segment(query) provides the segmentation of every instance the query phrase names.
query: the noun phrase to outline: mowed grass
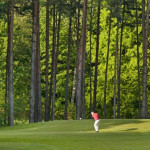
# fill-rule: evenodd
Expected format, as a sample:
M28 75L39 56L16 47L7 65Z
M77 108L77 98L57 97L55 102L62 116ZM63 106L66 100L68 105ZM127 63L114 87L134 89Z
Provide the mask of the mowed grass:
M117 120L101 119L99 130L101 132L97 133L95 132L93 126L94 120L77 120L79 121L71 120L65 121L63 120L38 123L22 125L11 127L0 128L0 150L150 150L150 120Z

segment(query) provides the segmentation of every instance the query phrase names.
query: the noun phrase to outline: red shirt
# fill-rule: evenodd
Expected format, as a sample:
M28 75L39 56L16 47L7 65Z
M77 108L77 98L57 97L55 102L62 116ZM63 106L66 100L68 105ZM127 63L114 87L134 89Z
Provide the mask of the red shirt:
M93 120L99 120L100 118L98 114L96 113L95 113L91 116L95 119Z

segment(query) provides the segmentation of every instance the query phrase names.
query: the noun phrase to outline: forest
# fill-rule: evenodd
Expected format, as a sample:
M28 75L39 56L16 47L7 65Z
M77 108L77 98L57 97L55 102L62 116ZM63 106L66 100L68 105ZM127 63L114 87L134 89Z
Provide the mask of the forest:
M119 119L150 118L150 70L149 19L149 0L55 0L0 0L0 126L4 126L18 124L27 122L31 123L45 121L65 119L91 119L90 111L98 112L101 118L108 119Z

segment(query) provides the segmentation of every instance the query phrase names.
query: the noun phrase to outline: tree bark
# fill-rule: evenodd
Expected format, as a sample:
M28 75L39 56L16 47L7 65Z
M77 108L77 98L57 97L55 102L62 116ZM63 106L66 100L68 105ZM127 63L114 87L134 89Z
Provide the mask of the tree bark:
M8 31L9 29L8 36L8 54L9 52L8 59L8 63L9 61L8 66L8 94L9 110L9 125L12 126L14 125L14 104L13 89L13 36L14 20L14 0L10 0L8 5L9 5L9 9L8 22Z
M105 77L105 81L104 94L104 118L106 118L106 98L107 84L107 76L108 72L107 74L108 70L109 56L109 51L110 47L109 49L110 45L110 39L111 25L111 20L112 16L111 18L112 12L110 12L109 22L109 26L108 37L108 44L107 53L106 64Z
M97 80L98 66L98 58L99 46L99 42L100 28L100 0L98 0L98 6L97 21L97 35L96 50L96 56L95 65L95 69L94 84L94 88L93 103L93 111L96 111L96 107L97 99L96 101L97 89Z
M124 19L125 6L124 2L125 4L125 0L123 0L123 12L121 24L121 29L120 44L120 53L119 51L120 55L119 57L118 61L119 59L118 68L118 104L117 117L119 120L120 116L120 107L121 103L120 94L120 87L121 73L121 66L122 52L122 43L123 33Z
M92 67L91 63L92 59L92 28L93 14L93 0L91 0L91 6L90 15L91 13L90 18L91 18L90 21L90 111L92 111Z
M148 29L149 13L149 0L147 0L147 13L145 13L145 0L142 0L142 24L143 40L143 94L142 109L142 114L141 114L142 116L140 117L144 118L148 118L148 114L147 101L147 52L148 36Z
M36 42L37 40L36 45L36 53L35 68L35 74L36 72L35 77L35 99L34 114L34 121L36 122L40 121L41 123L42 119L42 110L41 106L42 108L41 103L41 73L40 58L40 36L39 29L40 31L39 18L39 0L37 0L37 22L36 27L37 33Z
M82 88L81 90L82 86L82 80L85 80L81 77L83 77L83 63L84 63L82 59L83 58L83 54L85 50L86 32L86 26L87 10L87 0L84 0L83 13L82 27L82 31L80 44L80 48L78 58L79 58L78 71L78 75L77 79L78 77L77 86L77 102L76 109L77 117L78 121L80 119L82 115L81 113L82 109L81 111L82 105Z
M33 22L32 37L32 51L31 66L31 83L30 87L31 85L30 92L30 111L29 122L32 123L34 122L34 110L35 94L35 60L36 46L37 38L36 40L37 34L36 26L37 22L37 0L33 0Z
M55 51L56 45L55 47L56 43L56 35L55 22L56 18L54 17L56 17L55 10L55 5L52 7L54 7L53 10L53 42L52 55L51 70L51 78L50 89L50 93L49 98L51 102L52 93L53 87L53 86L54 80L53 82L54 78L54 61ZM54 120L55 118L55 99L53 99L52 106L51 119Z
M56 82L57 68L58 59L59 47L59 39L60 29L61 17L61 13L59 13L58 23L57 38L57 47L54 57L54 72L53 79L54 77L53 82L53 101L55 104L56 98Z
M114 109L113 113L113 117L115 120L116 116L116 93L117 85L116 87L117 83L117 78L116 80L117 76L117 69L118 55L118 37L119 27L119 23L117 20L117 25L116 38L116 44L115 57L115 61L114 74L114 104L113 111Z
M50 103L48 95L48 83L49 85L48 80L49 65L49 28L50 24L49 19L49 9L50 3L49 5L49 0L47 0L46 5L46 59L45 63L46 65L45 80L46 80L45 85L45 89L46 93L45 98L45 121L49 121L50 117Z
M140 92L141 94L141 90L140 75L140 69L139 54L139 35L138 31L139 33L138 24L139 24L138 19L138 11L137 0L136 1L136 27L137 41L137 63L138 77L138 95L139 109L138 107L139 111L139 118L141 118L141 95Z
M65 108L64 115L64 119L67 120L67 109L68 105L69 93L68 89L69 77L70 62L70 55L71 47L71 43L72 29L72 17L70 13L69 23L69 27L68 40L68 47L67 62L66 77L66 81L65 96ZM71 1L71 7L72 5L72 0Z
M37 78L36 76L37 80L37 88L38 102L38 121L41 122L42 122L42 109L41 94L41 66L40 59L41 61L40 54L40 16L39 18L40 12L40 8L39 6L40 0L38 0L38 7L37 9L38 13L37 11L38 16L37 17Z
M83 59L82 57L83 63L83 67L82 65L83 71L82 77L83 81L82 79L82 86L81 84L82 88L82 94L81 92L82 100L82 118L85 119L85 110L86 112L85 107L85 52L86 54L85 49L84 47L83 52ZM86 40L83 42L85 42L84 45L85 48L86 46Z
M76 69L76 65L74 71L73 84L72 92L71 101L72 106L74 103L76 90L76 76L77 72Z
M78 15L77 19L76 32L76 39L77 37L76 42L76 63L74 71L73 87L72 91L71 104L74 104L75 97L77 93L76 94L77 90L77 78L78 66L78 62L79 48L79 43L80 45L79 38L80 24L80 1L82 0L78 0Z

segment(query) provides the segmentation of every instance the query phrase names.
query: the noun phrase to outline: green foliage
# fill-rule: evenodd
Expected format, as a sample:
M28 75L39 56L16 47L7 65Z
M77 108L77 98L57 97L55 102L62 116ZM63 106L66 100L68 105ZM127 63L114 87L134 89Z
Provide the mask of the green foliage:
M122 61L121 66L121 118L138 118L138 85L137 62L137 52L136 47L137 43L136 38L136 15L134 2L133 4L131 0L125 2L114 0L109 0L107 1L101 1L100 30L100 40L98 74L97 99L97 109L101 117L103 117L104 93L104 85L105 77L106 61L108 41L109 16L112 11L112 20L110 43L110 52L109 57L106 101L107 107L107 118L112 118L113 116L114 79L114 67L116 43L116 29L117 19L119 22L119 46L120 44L121 20L124 23L123 30ZM14 93L15 115L15 120L25 120L28 118L29 104L29 99L31 64L32 26L32 5L31 1L25 0L26 1L19 0L15 1L14 32ZM50 1L50 46L49 53L50 51L49 62L49 73L50 75L50 70L52 58L51 54L52 52L52 44L53 6L55 3L57 18L58 20L58 14L61 13L60 38L57 72L56 81L57 79L56 88L56 111L55 113L56 119L63 119L64 111L66 70L66 68L68 45L68 35L69 17L72 17L72 37L70 59L69 95L68 116L69 119L76 119L75 106L70 104L73 84L74 68L76 64L76 37L77 15L78 2L73 1L72 5L71 7L70 0L56 0L54 1ZM97 25L97 7L98 1L94 0L93 3L92 37L92 63L90 68L90 23L91 19L90 9L88 9L87 20L87 28L86 59L85 90L86 112L86 118L90 118L90 69L92 72L92 99L93 95L94 80L96 43ZM5 101L6 60L7 46L7 24L6 20L7 14L5 1L1 0L0 3L0 94L0 111L2 115L0 116L1 124L3 124L4 118ZM45 41L46 19L46 1L42 0L40 2L40 40L41 62L42 104L43 112L44 114L45 94L45 65L46 45ZM141 92L141 100L142 98L142 67L143 63L142 44L141 8L141 1L138 0L139 42L138 40L140 55L140 70ZM150 104L150 73L149 69L150 57L148 57L148 76L147 82L148 86L148 107ZM123 3L125 7L124 21L122 16L123 8ZM80 17L80 29L81 31L82 17L82 11ZM88 3L88 8L91 8L91 3ZM81 11L83 6L83 2L80 5ZM150 55L148 50L148 56Z

